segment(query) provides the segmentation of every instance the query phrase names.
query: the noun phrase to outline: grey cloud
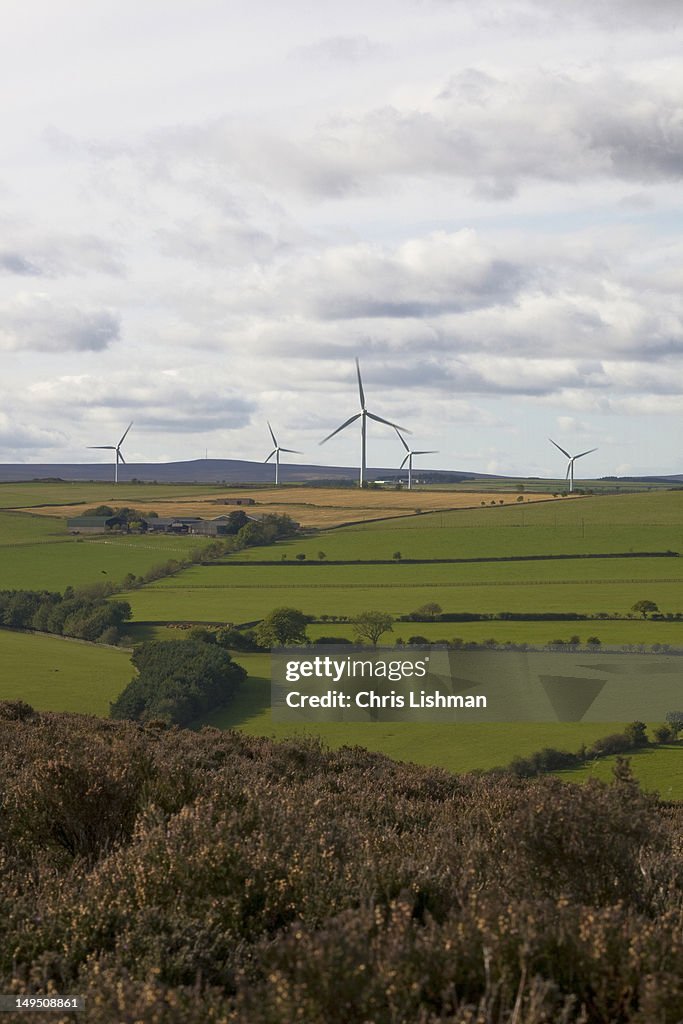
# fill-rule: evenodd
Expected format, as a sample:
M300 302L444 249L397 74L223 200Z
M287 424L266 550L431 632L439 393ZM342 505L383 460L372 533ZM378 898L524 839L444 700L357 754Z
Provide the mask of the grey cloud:
M127 420L134 420L137 430L195 433L207 431L238 429L248 423L255 404L231 384L224 384L215 378L212 384L193 382L194 370L187 370L187 382L178 379L184 373L151 373L141 381L139 374L118 371L107 377L89 375L60 377L49 381L39 381L29 389L28 400L43 410L49 408L62 408L67 402L78 409L87 423L89 435L106 437L122 430Z
M264 312L287 309L305 316L323 320L392 319L427 317L511 303L534 276L531 267L497 252L495 248L482 243L473 231L452 232L439 232L392 247L366 244L332 247L315 254L302 254L281 262L253 279L244 278L239 298L246 308L260 308Z
M12 239L12 245L0 253L0 272L22 276L54 278L68 275L83 276L93 273L121 276L125 269L117 246L93 235L59 235L5 221L0 224L4 237Z
M120 337L120 319L111 312L102 310L84 310L71 306L63 306L43 295L27 295L0 307L0 349L12 351L31 350L47 352L84 351L102 351Z
M482 198L508 200L523 183L536 181L565 182L611 178L640 183L679 180L683 171L683 122L678 94L671 86L638 81L615 73L601 73L581 78L548 73L511 81L469 71L452 79L431 106L419 110L385 105L354 118L335 118L320 126L310 137L297 139L247 134L238 139L230 123L214 124L210 132L198 131L201 149L240 167L244 172L269 185L293 189L315 197L341 197L376 190L384 179L432 175L463 180Z
M237 222L210 227L192 222L176 222L172 227L160 229L156 234L161 252L166 255L208 265L242 264L246 261L264 261L273 257L280 247L274 238L268 233L250 225Z
M679 0L574 0L568 5L565 0L507 0L502 9L497 0L480 0L479 7L488 17L505 24L517 24L527 31L532 26L544 26L556 32L561 25L575 27L578 21L605 27L611 31L639 29L660 31L678 26L681 22L681 8ZM461 7L469 4L469 0L430 0L435 7Z
M64 434L53 429L48 430L33 426L26 426L20 422L16 422L15 417L4 414L0 416L0 451L6 451L11 456L17 450L54 449L63 447L66 439Z
M19 253L8 252L0 253L0 272L21 276L40 276L41 272L39 268Z

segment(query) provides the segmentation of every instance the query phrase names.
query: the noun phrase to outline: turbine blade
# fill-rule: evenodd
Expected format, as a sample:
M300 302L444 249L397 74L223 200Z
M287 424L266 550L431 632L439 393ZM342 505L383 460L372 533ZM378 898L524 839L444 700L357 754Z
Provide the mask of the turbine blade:
M319 444L323 444L356 420L363 414L359 413L351 417L335 430L322 440Z
M408 453L404 458L401 464L400 465L399 469L402 469L408 461L410 457L410 452L408 452Z
M88 446L89 449L110 450L116 450L116 446L106 445L108 446Z
M298 450L293 450L284 448L280 448L280 451L283 452L297 454L302 454L304 453Z
M359 362L358 358L355 359L356 364L358 383L361 408L365 410L365 399L364 392L362 384L361 375L359 366Z
M268 463L271 458L276 454L277 450L278 449L274 449L264 461L264 463Z
M402 426L397 425L391 421L389 421L383 418L371 413L366 410L366 415L370 418L376 421L390 426L394 428L395 430L410 434L411 432L409 429Z
M569 453L550 438L548 438L554 446L564 454L567 458L571 458L570 454Z
M423 451L413 451L412 455L434 454L438 453L438 450L427 450Z
M565 477L565 479L569 479L571 468L573 463L573 459L570 459L570 461L568 465Z
M127 435L133 424L132 420L131 422L128 426L120 440L118 444L118 447L120 447L125 439Z
M577 459L598 450L599 449L596 448L589 450L579 454L573 458Z
M277 450L277 440L275 436L269 421L267 421L268 428L270 432L273 442Z
M395 429L397 434L406 451L409 452L409 448L407 444L402 436L400 432L396 427Z
M123 456L121 452L117 448L117 462L119 461L124 464L126 464Z

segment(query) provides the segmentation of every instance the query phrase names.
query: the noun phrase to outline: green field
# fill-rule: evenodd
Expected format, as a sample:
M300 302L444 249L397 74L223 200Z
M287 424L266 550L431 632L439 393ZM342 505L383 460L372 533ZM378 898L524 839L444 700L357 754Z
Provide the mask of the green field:
M65 519L25 514L17 512L5 511L0 513L0 548L3 552L3 558L6 553L4 549L19 544L29 544L68 539Z
M683 800L683 748L678 744L671 744L643 750L631 756L631 762L636 776L644 789L658 792L663 799L672 800ZM556 773L570 782L584 782L591 778L610 781L617 757L608 757L594 762L586 767L572 771Z
M564 502L537 502L523 505L427 513L338 529L321 531L311 538L280 542L270 556L262 547L239 553L239 558L257 559L267 557L292 559L301 552L310 560L316 560L321 549L329 559L391 559L398 550L404 558L462 558L550 554L580 554L674 550L683 553L683 494L682 490L638 494L586 497Z
M464 571L448 580L443 566L388 568L382 578L374 565L368 574L363 567L330 567L324 570L274 569L262 567L227 569L221 577L222 568L198 567L135 592L123 595L131 604L135 619L158 621L228 621L239 623L260 619L272 609L284 605L298 607L307 614L351 616L368 609L378 609L396 616L405 615L427 602L437 602L445 612L469 612L493 614L508 611L523 613L561 612L626 614L639 599L654 600L665 614L681 611L681 579L664 576L624 580L614 579L615 566L610 563L610 579L562 579L551 581L505 579L507 566L501 567L501 578L495 582L479 583Z
M23 633L0 629L0 700L24 700L38 710L66 711L107 716L110 703L128 683L132 675L129 652L79 641L41 634Z
M76 587L109 579L118 584L129 573L142 576L148 569L172 559L181 559L203 543L201 538L165 536L146 537L129 535L116 537L69 538L59 541L17 545L0 549L0 589L48 589L62 592L67 585Z
M297 735L318 735L331 749L349 745L360 745L399 760L428 765L437 765L456 772L483 770L506 765L516 756L529 755L547 746L574 751L610 733L623 730L623 723L550 723L478 724L354 723L352 731L348 724L322 723L309 726L273 722L270 709L269 657L262 655L236 655L236 659L248 669L249 678L231 707L209 715L201 723L223 728L237 728L249 734L280 739ZM647 789L658 789L667 799L683 799L683 748L676 744L632 755L632 764L636 775ZM592 773L609 780L615 758L609 758L581 771L561 774L576 781L584 781Z
M589 637L597 637L604 646L620 648L625 645L650 645L657 643L683 648L683 622L654 622L634 619L630 620L589 620L545 622L488 620L471 622L394 622L392 633L387 633L381 640L387 644L400 640L405 643L412 637L420 635L432 643L451 642L456 638L468 642L482 643L491 639L500 644L513 643L525 643L535 646L551 644L558 639L565 641L576 634L584 645ZM337 636L353 639L353 624L329 622L310 624L306 632L313 642L320 637Z
M650 599L666 614L683 612L683 561L676 557L445 563L437 559L562 554L598 554L669 550L683 553L683 491L656 491L426 514L319 532L268 547L249 549L219 565L197 566L114 598L131 601L133 640L182 638L187 633L167 626L177 622L254 622L281 604L297 607L314 616L352 616L369 608L403 616L426 602L437 602L445 612L628 614L636 600ZM69 538L57 505L82 501L84 509L101 503L134 504L136 499L191 497L192 487L143 485L11 484L0 488L0 588L55 589L138 575L203 543L199 538L129 536ZM432 725L359 723L310 727L332 746L361 744L403 760L439 765L457 771L493 767L548 745L573 750L623 725L585 724ZM61 639L0 631L0 656L3 668L0 698L22 698L38 708L107 714L108 704L131 678L128 653ZM683 647L683 622L633 619L564 621L396 622L385 642L421 635L432 641L454 639L542 644L561 638L598 636L604 645L665 643ZM234 705L206 720L221 727L236 727L258 735L289 736L293 727L271 722L269 706L269 659L263 655L235 655L251 675ZM678 800L683 798L681 747L671 746L635 755L634 768L644 784ZM391 564L298 566L297 553L315 562L321 550L328 560L387 559ZM308 628L310 637L353 635L352 623L316 622ZM55 504L55 516L41 517L8 509ZM566 774L580 781L592 771L608 777L609 763ZM405 564L410 557L437 560L426 564ZM266 559L277 565L247 564Z

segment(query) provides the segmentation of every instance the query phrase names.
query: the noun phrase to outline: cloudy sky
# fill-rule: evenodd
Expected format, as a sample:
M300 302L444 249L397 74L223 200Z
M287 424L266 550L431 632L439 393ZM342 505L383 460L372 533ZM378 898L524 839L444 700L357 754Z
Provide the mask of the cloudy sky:
M0 166L0 462L95 462L108 453L87 452L87 445L114 443L133 419L125 450L128 461L266 457L268 418L284 446L305 450L307 461L352 466L358 459L355 426L319 448L318 441L358 408L353 359L360 356L369 409L412 429L412 447L441 450L428 464L440 468L541 475L561 473L563 460L547 436L573 452L599 446L582 464L591 475L683 472L680 440L683 381L683 75L680 0L360 0L276 3L262 0L4 0L0 69L3 142ZM369 458L374 465L397 465L403 452L389 429L371 423Z

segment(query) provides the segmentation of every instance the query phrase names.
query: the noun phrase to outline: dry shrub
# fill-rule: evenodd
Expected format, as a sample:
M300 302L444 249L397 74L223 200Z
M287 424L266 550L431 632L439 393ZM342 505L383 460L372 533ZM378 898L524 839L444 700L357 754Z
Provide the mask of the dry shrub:
M677 1024L683 1017L683 857L680 808L642 794L623 764L613 785L572 786L553 778L527 780L501 774L457 777L443 771L404 765L354 747L330 753L313 741L280 743L207 728L198 733L69 716L28 714L0 721L0 970L2 991L81 991L89 997L88 1021L116 1021L344 1024L563 1024Z

